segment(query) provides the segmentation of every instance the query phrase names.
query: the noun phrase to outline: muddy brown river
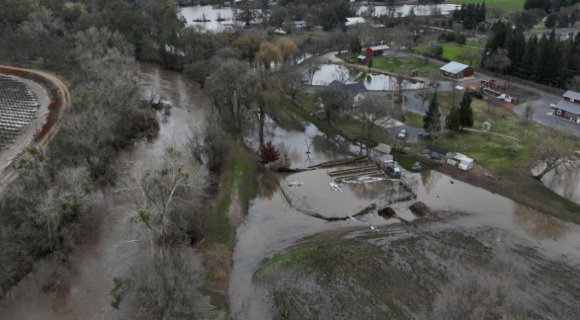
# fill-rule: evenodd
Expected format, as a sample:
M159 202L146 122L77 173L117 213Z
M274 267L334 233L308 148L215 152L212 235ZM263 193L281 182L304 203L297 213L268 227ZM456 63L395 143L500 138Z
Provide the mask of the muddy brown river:
M282 176L282 184L294 200L292 209L276 183L268 176L263 176L259 194L252 201L244 222L238 227L229 284L230 311L233 319L271 319L266 295L262 288L253 284L252 276L262 261L307 236L332 229L355 227L373 232L371 227L380 229L389 224L400 223L397 219L386 220L372 212L353 219L331 222L302 213L296 207L320 214L325 217L347 217L374 203L379 208L397 196L397 186L385 180L339 183L340 190L331 187L327 168ZM0 306L0 319L131 319L130 310L114 311L109 303L113 277L125 274L134 261L139 244L135 240L136 234L128 220L131 214L126 205L128 200L107 189L101 193L103 217L97 222L101 225L71 256L71 277L68 289L53 295L42 294L35 280L35 273L23 280ZM576 266L580 265L580 228L519 205L506 198L456 180L436 172L427 172L420 174L407 174L417 185L417 198L435 210L457 211L467 213L451 221L459 228L478 226L492 226L504 229L515 236L531 239L537 249L549 255L563 259ZM161 125L159 137L150 141L139 141L119 155L119 162L146 161L161 154L165 147L183 142L189 124L203 120L203 98L199 90L187 84L178 73L162 70L154 65L142 64L144 95L155 89L174 105L169 115L159 114ZM328 137L321 133L313 125L305 123L305 131L284 130L269 119L265 132L266 140L272 140L275 145L285 144L292 167L304 167L344 156L344 149L356 154L358 148L338 138ZM401 202L391 205L399 217L408 220L417 219L407 208L411 202ZM495 242L502 243L502 238L496 238Z

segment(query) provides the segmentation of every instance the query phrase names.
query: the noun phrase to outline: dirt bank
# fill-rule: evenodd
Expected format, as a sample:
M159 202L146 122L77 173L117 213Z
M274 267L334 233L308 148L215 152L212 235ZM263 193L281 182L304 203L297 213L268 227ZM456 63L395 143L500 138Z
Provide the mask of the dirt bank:
M48 112L43 114L46 119L40 119L40 126L28 130L16 139L14 144L0 153L0 175L4 172L16 158L20 156L27 147L36 147L44 145L55 135L60 126L63 116L70 104L70 94L66 85L58 78L48 73L36 70L5 66L0 65L0 73L20 78L24 81L31 81L40 86L49 99L48 106ZM2 179L10 179L14 175L8 171L0 181L6 182Z
M537 244L497 227L481 226L469 227L461 221L470 219L459 215L439 212L440 219L419 219L409 225L398 224L385 227L379 232L369 232L365 230L324 233L311 237L265 261L253 278L272 294L271 306L275 316L284 313L303 318L336 319L494 319L505 318L518 319L541 318L574 319L580 310L576 302L579 297L580 281L574 276L578 271L578 255L561 258L548 257Z

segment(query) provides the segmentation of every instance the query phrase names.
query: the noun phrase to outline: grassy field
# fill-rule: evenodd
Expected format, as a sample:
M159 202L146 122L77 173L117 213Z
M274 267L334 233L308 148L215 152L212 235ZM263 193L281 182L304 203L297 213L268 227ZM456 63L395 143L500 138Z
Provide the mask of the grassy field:
M409 71L412 70L417 70L419 76L425 77L432 71L438 72L441 65L432 61L425 63L425 60L421 58L413 56L403 56L395 57L391 55L386 56L373 58L373 68L384 70L390 72L396 72L399 70Z
M405 116L407 120L406 125L413 127L419 128L423 128L423 116L417 114L412 112L405 112Z
M467 46L471 46L483 48L485 47L485 44L477 41L470 40L466 40L466 44Z
M485 1L486 8L500 8L504 10L506 14L515 9L519 9L523 8L525 0L455 0L452 2L459 3L481 3Z
M481 53L480 55L477 49L476 49L451 43L442 44L443 50L442 58L453 61L455 61L469 64L469 61L462 61L456 56L460 53L465 51L476 52L478 57L478 59L473 62L473 65L478 65L481 60ZM422 46L415 47L412 49L416 52L421 52L426 49L426 45Z

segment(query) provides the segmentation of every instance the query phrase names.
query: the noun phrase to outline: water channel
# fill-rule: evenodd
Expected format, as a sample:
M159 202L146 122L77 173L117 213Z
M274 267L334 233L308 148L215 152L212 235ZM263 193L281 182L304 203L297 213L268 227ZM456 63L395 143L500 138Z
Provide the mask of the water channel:
M11 297L0 303L0 319L130 319L133 312L129 309L114 310L109 303L113 300L109 294L113 286L113 277L127 276L135 262L137 250L141 244L135 241L139 236L134 224L129 221L134 212L130 210L132 201L122 193L114 192L114 188L107 188L100 191L100 204L96 211L101 214L95 221L96 228L88 235L83 243L71 254L68 269L68 286L65 290L52 294L43 293L39 286L40 275L33 273L18 284L11 292ZM187 83L179 73L162 69L156 65L141 63L143 93L144 97L150 97L151 92L156 92L173 105L169 114L164 115L159 112L160 128L159 136L149 141L139 140L118 155L118 163L123 167L128 163L147 162L159 157L167 147L177 145L184 142L191 123L203 120L202 97L201 92L197 87Z
M128 220L131 214L126 207L126 199L108 191L103 191L100 225L71 256L71 276L68 289L53 295L42 293L33 275L23 280L14 291L12 297L0 304L0 315L6 319L115 319L130 318L130 314L113 310L109 303L113 277L124 275L133 262L138 244L133 241L136 235ZM371 232L370 226L380 229L389 224L400 223L397 219L386 220L372 212L361 217L359 221L350 220L330 222L301 213L289 206L271 175L265 174L261 177L258 195L252 201L244 222L238 227L229 284L231 314L234 319L269 319L267 298L263 289L252 282L252 276L262 261L307 236L336 228L362 228ZM516 236L530 239L538 249L555 257L565 256L567 261L575 265L580 265L580 228L519 205L508 199L433 171L420 174L405 173L418 183L417 198L433 209L469 213L452 221L457 227L490 226L501 228ZM168 115L160 115L161 129L158 137L150 141L140 140L119 155L119 162L147 161L160 155L166 147L183 141L188 125L204 119L203 105L204 99L199 89L187 83L179 73L162 70L154 65L140 64L143 75L144 96L149 96L151 91L157 91L174 106ZM327 217L346 217L373 203L380 207L386 204L396 191L396 187L386 181L341 183L341 191L332 189L326 168L281 176L294 196L309 209ZM358 148L340 138L328 137L311 124L303 122L305 130L285 130L269 119L265 131L265 140L272 140L276 146L285 145L293 167L302 167L342 157L346 153L356 153ZM391 205L399 216L407 220L417 219L408 208L410 201Z

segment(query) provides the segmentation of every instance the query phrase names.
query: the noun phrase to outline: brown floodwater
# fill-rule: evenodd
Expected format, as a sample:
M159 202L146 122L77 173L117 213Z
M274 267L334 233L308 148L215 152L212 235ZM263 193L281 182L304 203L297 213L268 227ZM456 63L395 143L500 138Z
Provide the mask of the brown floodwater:
M421 174L409 174L418 181L417 200L422 201L434 211L446 211L463 213L449 222L462 229L485 227L496 227L505 231L505 238L490 239L498 245L508 244L513 236L530 240L535 248L550 257L560 259L576 266L580 265L580 226L571 224L518 204L507 198L459 181L435 171L428 171ZM329 222L309 216L289 206L279 189L265 192L252 201L248 216L243 224L238 227L235 250L233 256L234 263L230 278L230 294L232 315L233 319L271 319L265 289L252 283L252 276L264 259L270 257L305 237L332 229L350 227L364 227L368 229L370 224L379 230L387 224L398 223L397 219L386 220L376 215L376 211L362 217L361 221L348 220L339 222ZM385 206L394 187L383 181L354 184L340 184L344 194L329 187L330 178L326 170L321 169L285 176L285 181L297 199L295 207L313 210L325 216L339 216L351 214L371 203L376 203L378 208ZM414 200L391 205L399 217L410 220L415 218L408 208ZM295 182L299 182L303 186L297 187Z
M327 168L281 176L283 189L269 176L263 176L260 192L252 201L244 222L238 227L229 284L229 293L232 319L269 319L267 298L263 289L252 282L252 276L263 260L288 247L307 236L333 229L359 227L372 232L371 226L378 229L400 221L396 219L386 220L376 214L376 210L353 219L331 222L303 213L297 209L316 213L324 217L347 217L374 203L380 209L401 194L396 184L382 179L371 181L354 180L349 183L338 183L339 188L333 188L328 172L337 168ZM97 222L99 226L71 255L71 274L68 288L53 295L42 293L37 284L34 273L24 280L11 292L12 297L0 304L0 319L131 319L130 309L113 310L109 303L113 277L126 275L137 257L141 244L135 241L139 235L128 220L132 213L128 208L130 201L121 194L104 189L101 193L101 215ZM575 264L580 264L580 231L578 227L517 204L506 198L432 171L419 174L406 174L417 182L417 200L423 201L432 209L467 213L450 221L459 228L479 226L492 226L505 229L509 233L532 240L537 249ZM173 107L168 115L159 114L161 128L158 137L149 141L140 140L119 155L119 163L154 160L167 147L183 143L189 127L204 122L204 99L199 90L187 84L178 73L162 70L155 65L139 64L143 74L144 96L149 97L151 91L158 91ZM306 122L304 131L285 130L269 119L265 131L266 141L271 139L276 146L284 145L288 150L288 157L292 167L304 167L358 153L358 147L340 138L327 136ZM416 218L407 207L414 201L391 204L398 217L409 221ZM257 138L254 134L248 141L256 145ZM287 197L292 198L292 207L288 204ZM501 244L504 239L492 239Z
M113 277L127 276L140 251L139 235L134 224L128 219L135 214L131 209L132 202L125 193L107 188L99 192L100 200L98 211L100 215L94 223L98 226L70 256L69 280L67 288L55 294L46 294L41 291L35 273L24 279L10 293L11 297L0 303L0 319L131 319L131 308L122 308L118 311L113 309L110 304L112 300L109 293L113 286ZM173 105L168 114L159 111L160 129L158 137L150 140L139 140L119 154L118 162L122 167L124 163L145 162L157 159L167 147L178 145L185 142L190 124L203 121L202 96L198 88L187 84L179 73L163 70L155 65L141 63L143 95L148 98L151 91L156 91L167 101Z

